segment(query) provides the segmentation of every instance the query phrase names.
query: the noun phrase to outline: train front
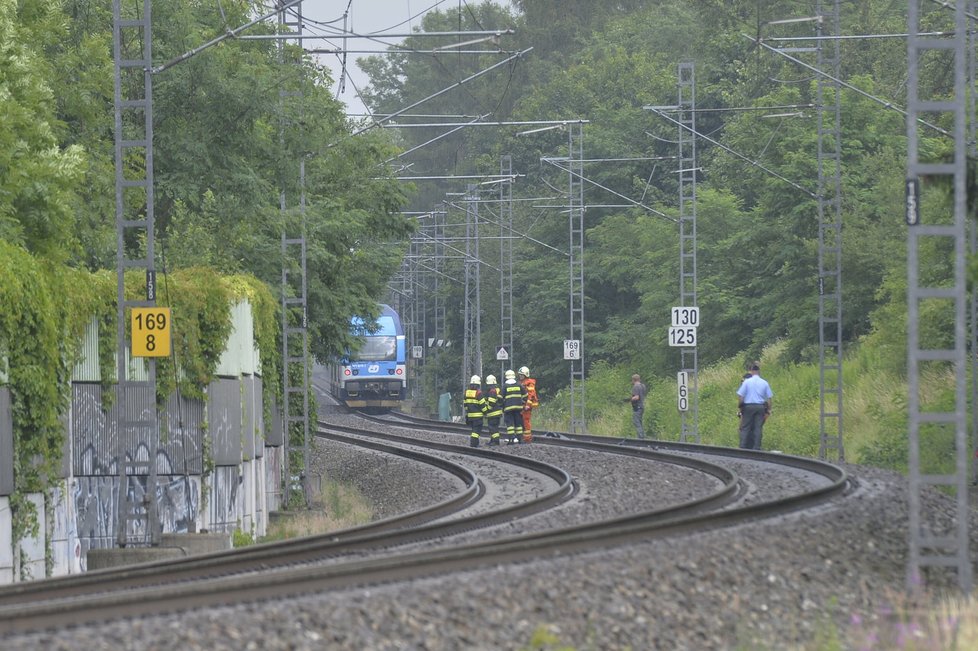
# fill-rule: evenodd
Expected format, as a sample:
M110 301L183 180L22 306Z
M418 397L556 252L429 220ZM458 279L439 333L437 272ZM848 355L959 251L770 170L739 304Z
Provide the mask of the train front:
M359 350L342 360L340 371L341 399L349 408L371 410L388 410L400 407L406 395L406 341L399 320L393 310L386 308L378 319L376 332L361 331L363 343Z

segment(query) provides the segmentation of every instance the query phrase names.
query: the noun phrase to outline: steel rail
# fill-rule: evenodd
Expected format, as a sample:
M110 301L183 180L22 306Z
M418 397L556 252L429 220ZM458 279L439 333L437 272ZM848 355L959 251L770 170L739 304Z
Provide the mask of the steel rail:
M777 464L805 471L825 477L835 487L838 483L845 490L850 480L844 469L833 464L816 459L780 453L650 439L621 438L540 430L534 430L533 445L540 443L554 445L560 445L569 442L594 444L600 449L606 447L675 452L708 456L715 456ZM412 425L423 426L440 431L466 433L465 429L456 424L432 420L398 412L391 412L391 416ZM381 422L392 423L389 419Z
M555 489L532 500L453 521L431 522L467 509L485 494L485 488L470 469L442 458L368 439L351 437L320 430L316 436L416 460L445 470L465 481L466 490L432 506L382 520L325 534L206 554L184 559L170 559L130 566L17 584L0 591L0 606L103 592L132 589L154 584L198 581L213 577L275 567L320 561L353 553L392 547L456 534L528 516L553 507L569 499L576 491L576 485L565 471L543 462L516 457L504 457L495 460L541 474L554 482ZM429 444L406 438L388 437L400 442L442 451L471 454L477 451L448 444ZM353 428L333 427L338 430L364 433Z
M140 587L125 591L63 598L31 603L10 604L0 609L0 632L21 631L123 617L287 596L360 585L369 585L557 554L565 554L735 523L769 514L771 510L756 506L722 512L701 513L706 501L700 500L694 506L684 505L582 525L482 543L447 547L325 566L286 567L254 574L218 577L199 582ZM625 446L566 441L568 445L597 446L610 453L652 455L664 453ZM732 480L723 486L724 502L738 492L739 483L731 472L725 471ZM448 446L454 452L465 452L520 459L513 455ZM426 445L426 441L410 440L411 445ZM787 503L779 509L799 507ZM678 458L680 464L691 460Z
M415 552L336 565L296 568L247 576L222 578L194 586L192 590L179 586L139 590L124 594L97 595L78 603L67 601L14 606L0 610L0 630L31 630L51 625L52 621L71 624L109 618L178 611L193 608L298 596L304 594L382 584L496 565L578 553L734 525L795 510L811 503L824 501L831 493L821 490L818 500L807 494L781 502L755 505L716 513L659 517L642 514L489 542Z

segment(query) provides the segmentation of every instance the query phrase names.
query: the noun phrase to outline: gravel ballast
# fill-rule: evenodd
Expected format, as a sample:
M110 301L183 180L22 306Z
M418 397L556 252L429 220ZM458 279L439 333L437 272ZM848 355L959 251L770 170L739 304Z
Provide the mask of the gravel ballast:
M856 617L866 626L902 602L907 559L908 495L906 479L897 474L865 467L845 466L857 485L852 493L814 510L730 528L506 566L494 566L453 575L327 594L300 596L273 602L213 608L59 631L7 637L0 647L6 651L34 649L205 649L209 651L250 649L453 650L568 648L578 651L616 649L820 649L825 640L847 636ZM510 453L531 455L572 471L582 491L571 503L515 526L518 531L621 514L709 490L711 479L696 487L685 471L642 471L641 461L589 454L585 463L573 463L574 452L529 444ZM346 459L330 447L324 457L326 475L339 480L333 462L344 466L363 493L376 496L378 516L416 508L457 489L457 480L410 464L357 453ZM925 506L931 512L953 513L953 504L943 496L932 495ZM503 528L467 534L485 540Z

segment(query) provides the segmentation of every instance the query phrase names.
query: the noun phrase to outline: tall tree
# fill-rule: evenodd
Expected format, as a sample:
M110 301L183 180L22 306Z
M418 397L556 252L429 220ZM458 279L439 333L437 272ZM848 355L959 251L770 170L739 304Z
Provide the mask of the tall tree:
M85 159L81 148L76 145L61 146L58 136L61 127L57 118L50 62L36 48L64 31L57 5L36 0L23 1L0 0L0 238L21 246L37 254L60 260L69 259L77 244L75 233L75 215L72 208L84 169Z

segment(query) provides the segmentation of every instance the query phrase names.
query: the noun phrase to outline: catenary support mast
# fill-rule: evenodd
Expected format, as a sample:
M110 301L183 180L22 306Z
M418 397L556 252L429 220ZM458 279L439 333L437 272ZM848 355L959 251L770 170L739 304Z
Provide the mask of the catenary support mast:
M512 256L513 246L513 238L512 223L513 215L512 192L512 159L510 155L502 155L500 162L500 176L502 180L499 185L499 225L500 239L499 243L500 253L500 344L507 353L509 360L500 360L500 382L505 370L516 357L513 338L513 260Z
M584 122L568 122L568 213L570 244L570 260L569 264L570 286L569 298L570 340L579 342L577 359L570 359L570 433L586 433L584 370L585 366L584 351L584 212L583 139Z
M462 376L463 384L467 383L470 375L482 375L481 330L481 310L479 232L479 207L477 186L469 183L465 197L466 219L466 246L464 264L465 288L463 360Z
M841 203L841 140L840 67L839 40L835 38L826 43L822 37L827 26L835 37L840 35L839 0L820 0L817 7L817 51L818 69L829 72L830 78L820 75L817 79L818 141L818 182L817 201L819 226L818 257L820 399L820 437L819 458L843 462L845 458L843 443L843 364L842 327L842 226Z
M161 537L161 523L157 514L156 490L159 431L156 404L156 363L153 357L147 358L145 378L138 370L137 361L131 368L125 328L127 310L156 306L154 192L151 0L143 0L133 16L123 15L121 0L113 0L113 13L116 230L117 254L117 336L116 461L120 481L117 541L120 547L131 545L158 545ZM144 300L128 300L125 295L125 273L127 269L143 270L146 277L146 296ZM138 489L137 476L145 477L145 489Z
M908 587L917 588L925 581L924 568L933 567L955 569L960 589L970 594L973 580L969 548L968 467L966 378L967 360L966 329L966 290L967 148L966 135L968 24L966 17L967 0L953 2L954 38L933 38L921 33L934 29L934 13L947 11L943 5L939 8L909 0L907 139L908 143L908 169L906 185L906 216L908 232L908 424L909 428L910 546L907 573ZM953 126L954 156L951 162L921 160L919 117L933 118L936 113ZM940 523L923 504L923 492L935 486L943 486L957 499L954 517ZM954 75L950 99L945 88L935 91L932 78L921 79L921 61L946 58ZM921 177L949 179L953 189L953 202L949 211L937 200L921 203ZM953 378L953 409L925 400L928 379L939 376ZM928 261L921 261L921 252L940 248L953 252L948 263L949 282L934 282ZM942 443L954 450L954 471L944 471L927 451Z
M309 466L310 453L309 406L309 353L307 322L307 302L305 158L300 152L298 160L298 179L294 184L288 183L280 192L280 204L284 226L281 238L282 272L281 281L282 303L282 345L284 398L283 411L285 447L283 475L286 504L290 503L297 471L306 506L310 503L311 493ZM297 79L294 87L285 86L279 91L282 110L282 146L290 139L286 135L292 130L301 130L301 79ZM295 44L300 44L303 29L302 4L287 3L283 0L277 0L279 29L282 33L294 36ZM288 39L279 39L277 43L284 65L288 50ZM289 216L298 208L298 224ZM302 453L301 461L295 453L297 446ZM298 205L290 206L290 190L292 201Z
M696 180L697 172L696 139L695 64L689 61L678 64L678 114L677 119L680 124L678 136L679 150L679 198L680 306L698 307L697 288L697 233ZM698 427L698 355L696 346L681 348L681 372L687 373L688 410L682 410L680 440L700 442Z

